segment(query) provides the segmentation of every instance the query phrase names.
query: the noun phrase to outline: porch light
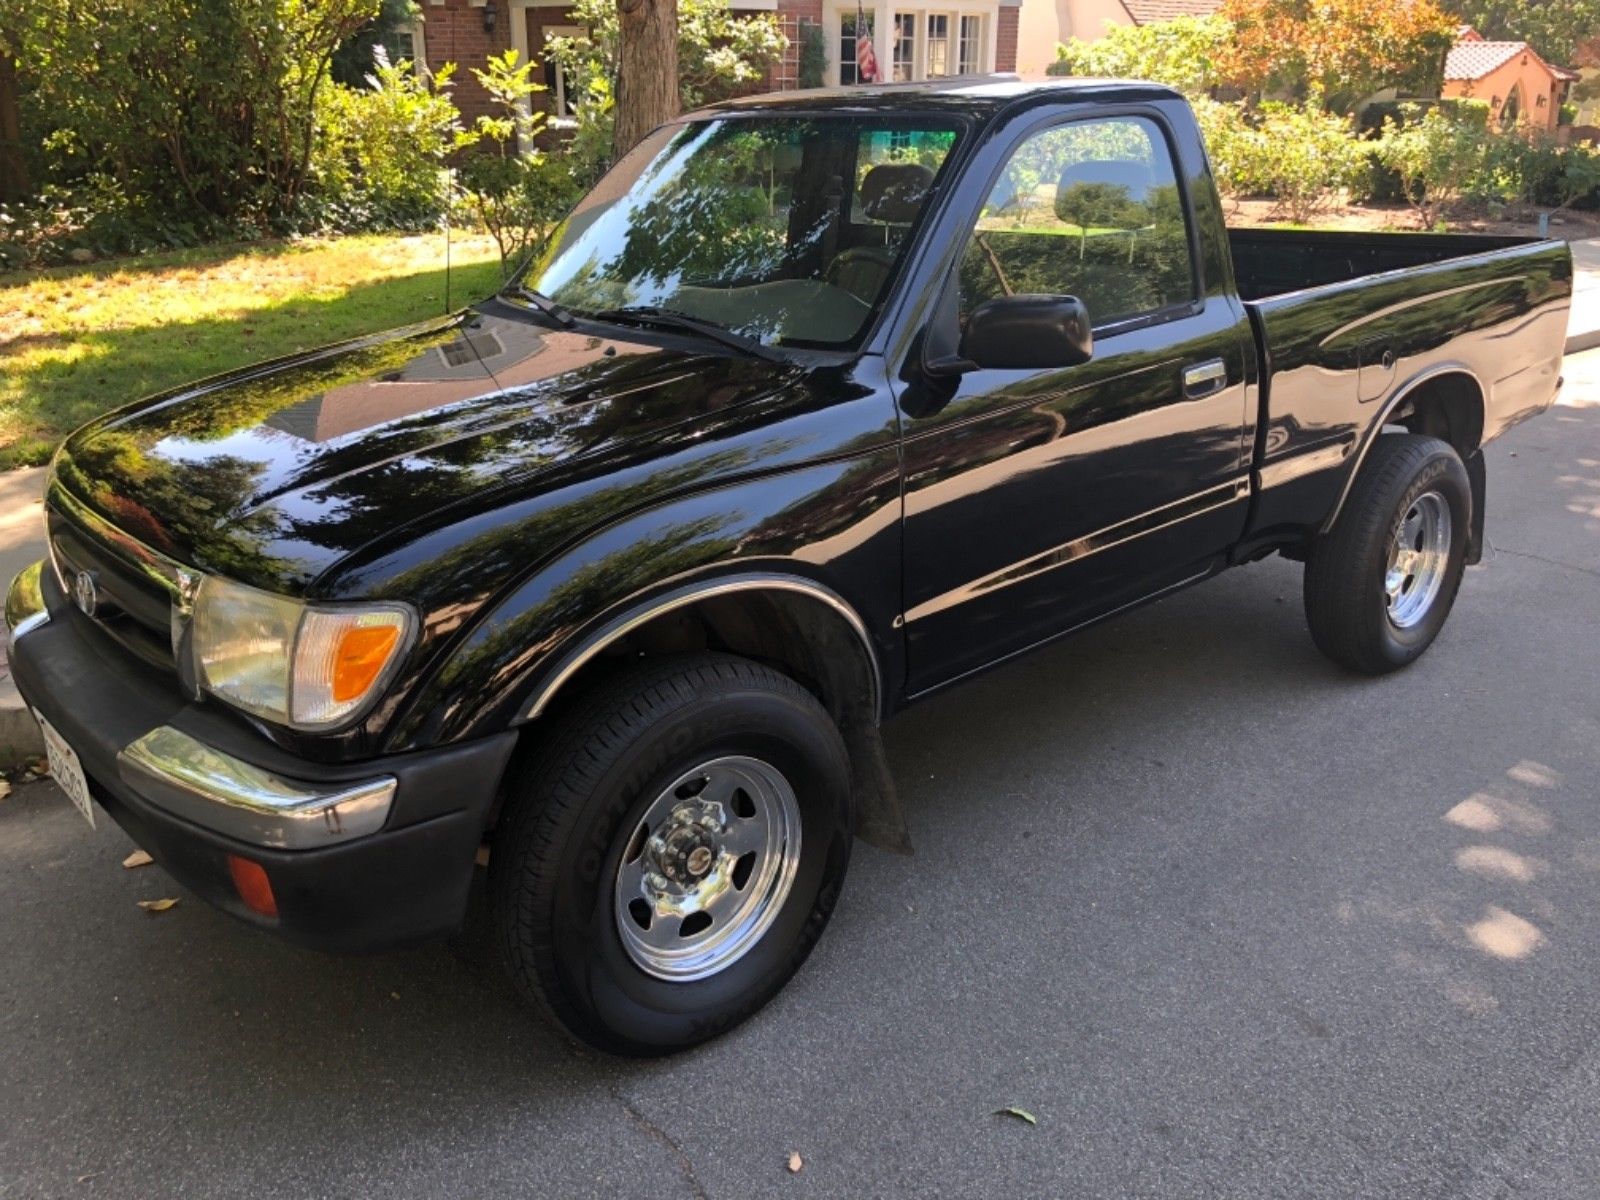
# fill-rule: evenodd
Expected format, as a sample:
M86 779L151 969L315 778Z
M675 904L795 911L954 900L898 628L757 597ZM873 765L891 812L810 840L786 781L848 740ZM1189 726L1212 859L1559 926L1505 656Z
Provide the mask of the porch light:
M483 9L482 20L482 26L485 33L492 35L496 29L498 13L494 0L488 0Z

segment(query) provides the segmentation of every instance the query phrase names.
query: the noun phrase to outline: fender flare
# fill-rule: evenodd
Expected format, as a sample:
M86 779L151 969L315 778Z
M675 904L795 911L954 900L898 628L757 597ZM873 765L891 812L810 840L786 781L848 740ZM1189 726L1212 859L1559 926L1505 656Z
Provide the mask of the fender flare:
M1433 366L1412 377L1392 392L1369 423L1356 450L1335 503L1317 532L1323 536L1331 530L1341 513L1367 455L1391 417L1421 388L1440 379L1453 375L1468 378L1476 388L1480 397L1481 417L1486 421L1489 390L1475 371L1463 362L1452 361Z
M882 719L884 699L882 666L863 619L849 603L831 589L804 576L774 571L754 571L696 579L632 604L580 638L538 685L517 718L523 722L540 716L563 685L612 643L664 614L715 597L749 591L785 591L805 595L826 605L846 621L855 634L871 670L872 686L871 707L877 721Z

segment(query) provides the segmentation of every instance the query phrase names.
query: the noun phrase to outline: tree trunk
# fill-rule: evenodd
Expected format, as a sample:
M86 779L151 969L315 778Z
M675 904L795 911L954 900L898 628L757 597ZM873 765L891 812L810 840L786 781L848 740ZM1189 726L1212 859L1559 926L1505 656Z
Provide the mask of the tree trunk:
M679 115L677 0L617 0L619 17L618 74L613 154L619 159L655 127Z
M32 194L32 187L21 137L19 103L19 87L15 61L9 48L0 39L0 201L20 200Z

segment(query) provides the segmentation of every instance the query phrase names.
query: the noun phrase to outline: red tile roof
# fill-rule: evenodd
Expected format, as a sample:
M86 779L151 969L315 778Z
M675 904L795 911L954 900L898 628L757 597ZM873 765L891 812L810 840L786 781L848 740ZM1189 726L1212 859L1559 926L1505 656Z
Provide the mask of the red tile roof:
M1444 79L1449 80L1465 81L1483 78L1518 54L1533 53L1526 42L1469 40L1457 42L1450 50L1445 63Z
M1205 16L1213 14L1221 7L1222 0L1120 0L1135 24L1144 25L1186 16Z

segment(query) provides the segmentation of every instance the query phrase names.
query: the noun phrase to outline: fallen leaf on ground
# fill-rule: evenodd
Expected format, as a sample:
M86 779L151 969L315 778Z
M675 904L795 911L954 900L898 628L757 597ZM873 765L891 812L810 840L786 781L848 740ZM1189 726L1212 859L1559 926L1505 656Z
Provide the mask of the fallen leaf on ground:
M11 787L10 783L0 778L0 800L5 799L11 793Z
M178 898L163 898L154 900L141 900L137 902L139 907L151 913L162 913L174 907L178 902Z
M1014 1117L1032 1125L1037 1125L1037 1118L1029 1111L1016 1106L1008 1106L995 1111L995 1115L1006 1115Z
M28 771L36 777L48 777L50 774L50 770L47 760L43 758L36 758L29 761L26 765Z
M788 1160L787 1167L790 1173L797 1174L803 1169L804 1163L801 1155L797 1152L791 1152Z
M123 860L122 866L127 869L132 869L148 865L154 861L150 854L141 849L136 849Z

